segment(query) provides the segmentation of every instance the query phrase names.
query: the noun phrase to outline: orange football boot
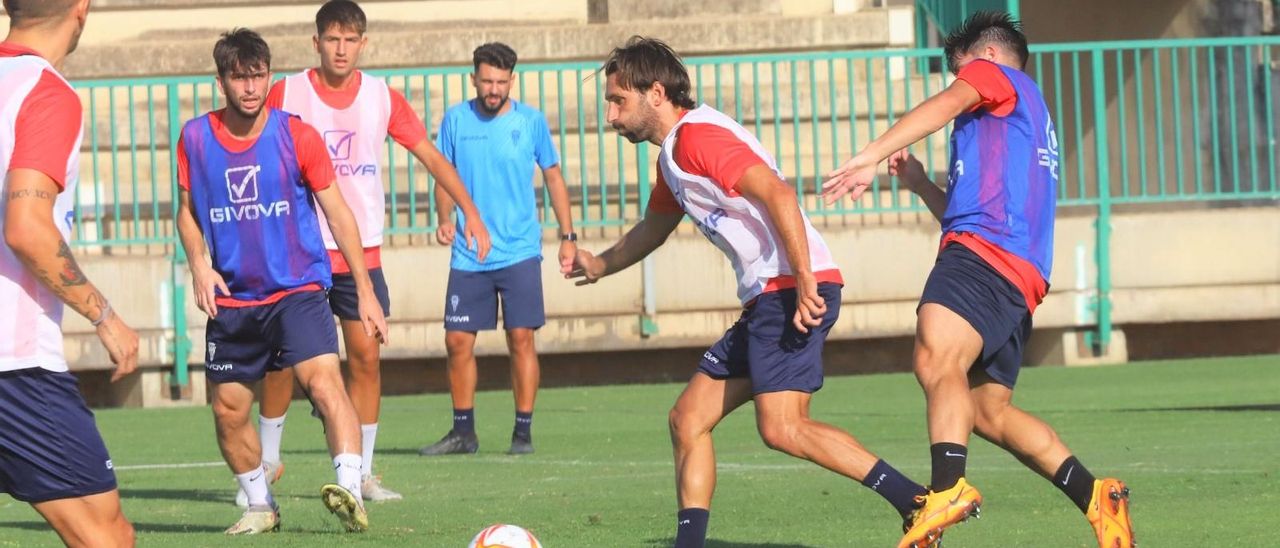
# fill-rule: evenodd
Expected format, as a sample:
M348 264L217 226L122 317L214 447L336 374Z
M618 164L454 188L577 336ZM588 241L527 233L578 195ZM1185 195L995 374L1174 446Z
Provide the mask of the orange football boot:
M1086 517L1095 531L1100 548L1131 548L1136 547L1129 512L1129 488L1121 481L1111 477L1094 481L1093 494L1086 513Z
M926 496L916 498L921 507L914 513L912 522L899 544L897 548L927 548L937 543L945 529L970 517L979 517L982 498L978 490L969 485L962 477L952 488L939 492L930 491Z

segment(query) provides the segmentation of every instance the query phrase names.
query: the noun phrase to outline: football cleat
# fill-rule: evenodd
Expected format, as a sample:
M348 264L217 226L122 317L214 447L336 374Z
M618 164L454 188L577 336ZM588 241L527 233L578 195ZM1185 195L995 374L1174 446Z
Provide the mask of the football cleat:
M269 484L274 484L283 476L284 470L284 466L282 462L262 461L266 471L266 476L268 480ZM237 490L235 501L236 506L240 508L249 508L247 495L242 488Z
M321 490L322 502L329 511L338 517L345 529L349 532L363 532L368 530L369 526L367 514L362 502L353 493L337 484L325 484Z
M247 508L239 520L224 532L228 535L251 535L278 531L280 527L280 518L278 506L271 500L268 505L252 506Z
M510 455L533 454L534 450L530 435L522 435L513 432L510 447L507 453Z
M460 434L451 429L442 439L431 445L423 447L419 451L419 455L424 456L431 456L453 454L473 454L477 452L479 447L478 440L475 433L471 432L464 434Z
M1086 513L1086 517L1095 531L1100 548L1132 548L1136 546L1129 513L1129 503L1130 491L1123 481L1112 478L1104 478L1094 482L1093 494Z
M381 483L380 476L366 475L362 477L361 489L363 498L370 501L376 502L380 502L403 499L402 495L384 487Z
M937 544L946 528L973 517L980 517L981 494L962 477L952 488L939 492L931 491L925 495L916 498L919 509L913 513L910 525L899 543L897 548L926 548Z

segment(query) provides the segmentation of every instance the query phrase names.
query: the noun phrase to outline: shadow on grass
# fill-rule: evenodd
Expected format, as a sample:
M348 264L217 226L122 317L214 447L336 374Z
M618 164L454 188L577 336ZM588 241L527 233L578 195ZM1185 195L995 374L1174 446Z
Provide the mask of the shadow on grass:
M233 503L235 490L230 488L222 490L172 489L147 489L125 488L120 490L120 498L125 499L172 500L221 503Z
M197 533L202 534L223 532L224 528L210 525L167 523L147 523L133 522L136 533ZM50 539L56 539L56 535L48 523L41 521L21 521L19 522L0 522L0 530L9 529L22 529L32 531L46 531L51 535Z
M708 539L705 544L705 548L813 548L808 545L792 543L752 542L747 543L722 541L713 539ZM652 547L669 547L674 545L675 539L671 537L658 539L647 539L646 545Z
M1159 412L1182 411L1237 412L1262 411L1280 411L1280 403L1272 403L1270 404L1244 404L1209 406L1167 407L1161 408L1146 408L1126 409L1118 410L1125 412Z

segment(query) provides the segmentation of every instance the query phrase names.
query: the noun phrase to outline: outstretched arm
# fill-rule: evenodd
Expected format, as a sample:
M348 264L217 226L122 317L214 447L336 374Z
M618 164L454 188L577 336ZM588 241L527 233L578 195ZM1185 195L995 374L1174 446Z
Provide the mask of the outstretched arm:
M574 259L573 268L564 275L566 279L581 278L575 285L584 285L594 283L601 278L618 272L638 262L662 245L679 224L683 217L683 213L658 212L650 208L643 219L624 235L612 246L597 256L588 251L578 248Z
M956 80L946 89L925 101L907 113L887 131L839 168L827 174L827 180L822 187L826 203L834 203L846 194L856 200L874 181L877 166L884 159L940 129L956 117L978 105L981 100L978 90L964 80Z
M137 365L138 336L112 309L106 299L82 272L69 247L55 224L53 212L59 189L53 179L39 170L20 168L8 172L5 183L4 240L13 253L38 280L64 303L91 322L116 368L110 380L115 381L135 370Z

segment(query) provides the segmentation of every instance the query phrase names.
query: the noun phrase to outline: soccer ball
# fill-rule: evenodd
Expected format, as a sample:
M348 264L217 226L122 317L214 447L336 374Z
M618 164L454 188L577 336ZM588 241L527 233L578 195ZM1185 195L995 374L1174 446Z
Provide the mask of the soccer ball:
M467 548L542 548L540 542L528 531L518 526L505 524L495 524L486 528L474 537Z

